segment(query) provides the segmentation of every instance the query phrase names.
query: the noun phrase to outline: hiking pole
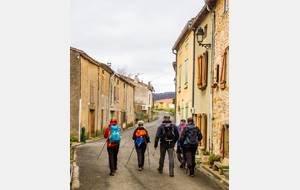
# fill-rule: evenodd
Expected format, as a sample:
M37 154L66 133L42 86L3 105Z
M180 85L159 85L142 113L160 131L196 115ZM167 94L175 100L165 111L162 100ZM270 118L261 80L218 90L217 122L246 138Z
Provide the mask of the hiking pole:
M98 160L105 146L107 141L108 141L108 138L105 142L103 147L97 159Z
M135 146L134 144L132 151L126 164L125 166L126 168L129 161L131 156Z
M156 149L154 149L153 156L154 156Z
M149 146L147 146L148 156L149 168L149 172L150 170L150 161L149 150Z

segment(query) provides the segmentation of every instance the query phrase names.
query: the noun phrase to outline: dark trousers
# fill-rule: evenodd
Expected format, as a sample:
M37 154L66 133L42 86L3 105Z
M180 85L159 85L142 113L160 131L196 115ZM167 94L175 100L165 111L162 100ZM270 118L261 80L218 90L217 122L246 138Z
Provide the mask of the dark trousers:
M193 147L184 147L185 156L187 164L187 167L190 168L194 168L196 164L195 161L195 155L197 150L197 146Z
M117 168L117 157L119 150L119 143L118 145L111 147L107 147L108 154L109 156L109 160L110 172L112 172L116 170Z
M138 163L138 167L142 167L144 164L145 157L145 153L147 146L148 145L138 147L136 144L135 148L136 148Z
M183 161L184 163L186 159L185 158L184 149L182 150L181 151L179 146L177 146L177 151L176 149L177 154L177 158L180 163Z

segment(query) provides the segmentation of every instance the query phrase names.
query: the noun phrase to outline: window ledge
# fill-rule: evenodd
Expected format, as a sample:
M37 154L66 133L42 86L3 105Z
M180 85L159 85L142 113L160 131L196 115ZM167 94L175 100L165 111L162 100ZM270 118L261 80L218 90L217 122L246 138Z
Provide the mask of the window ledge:
M201 91L202 90L206 89L206 85L198 87Z
M184 89L188 88L188 86L187 84L184 88Z

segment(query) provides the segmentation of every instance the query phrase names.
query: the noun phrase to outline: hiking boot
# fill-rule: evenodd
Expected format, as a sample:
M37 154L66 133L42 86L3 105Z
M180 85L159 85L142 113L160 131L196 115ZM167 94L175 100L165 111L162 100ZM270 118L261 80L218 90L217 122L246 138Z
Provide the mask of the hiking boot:
M138 170L141 171L142 171L143 168L141 167L140 166Z
M170 177L174 177L174 174L170 174Z
M110 173L109 174L109 175L114 176L114 171Z
M142 165L142 170L144 167L144 165Z
M159 166L157 169L159 173L162 173L162 170L159 169Z
M194 177L194 168L189 168L189 176Z
M183 162L181 162L180 167L181 168L183 168Z

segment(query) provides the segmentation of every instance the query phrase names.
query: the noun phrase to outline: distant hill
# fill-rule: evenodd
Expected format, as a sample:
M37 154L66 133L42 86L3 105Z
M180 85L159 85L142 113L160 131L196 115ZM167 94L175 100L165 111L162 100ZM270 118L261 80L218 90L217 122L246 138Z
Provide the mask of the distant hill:
M162 93L153 93L154 98L154 102L155 101L163 99L175 98L175 92L166 92Z

